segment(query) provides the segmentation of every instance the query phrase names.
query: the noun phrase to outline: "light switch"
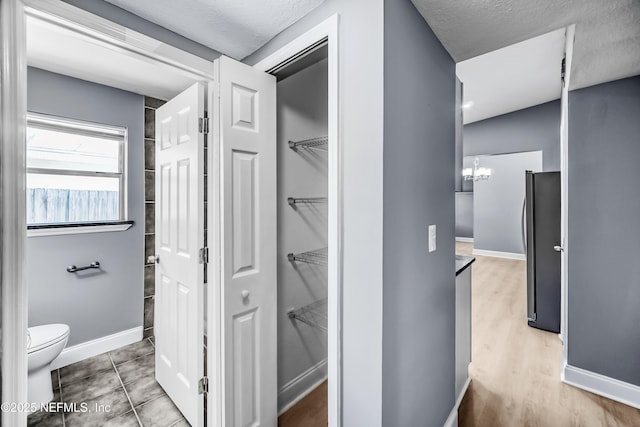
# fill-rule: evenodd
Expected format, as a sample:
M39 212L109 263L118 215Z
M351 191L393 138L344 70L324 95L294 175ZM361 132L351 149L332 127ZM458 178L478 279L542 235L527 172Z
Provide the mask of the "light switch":
M429 252L432 252L436 251L436 226L435 224L433 225L429 225L428 230L429 237L428 244L428 248Z

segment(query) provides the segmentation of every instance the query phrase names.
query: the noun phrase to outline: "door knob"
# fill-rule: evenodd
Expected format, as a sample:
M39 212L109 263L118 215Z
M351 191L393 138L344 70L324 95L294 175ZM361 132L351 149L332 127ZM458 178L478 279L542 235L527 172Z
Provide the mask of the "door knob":
M154 264L152 263L158 264L159 262L159 255L149 255L147 258L147 263L150 264Z
M560 246L557 245L552 248L557 252L564 252L564 248L561 246Z
M249 297L250 293L248 290L243 290L241 293L242 299L247 299Z

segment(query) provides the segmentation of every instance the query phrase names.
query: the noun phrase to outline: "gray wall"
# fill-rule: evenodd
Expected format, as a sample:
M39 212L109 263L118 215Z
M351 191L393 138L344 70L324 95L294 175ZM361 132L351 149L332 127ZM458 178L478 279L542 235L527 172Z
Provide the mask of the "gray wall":
M463 129L463 152L465 159L470 156L501 154L535 151L542 151L543 161L543 171L555 171L560 170L560 100L555 100L547 103L488 119L465 125ZM459 219L456 229L456 237L473 237L473 230L463 230L463 225L474 220L469 215L473 213L464 206L456 206L456 215ZM463 181L462 186L462 191L473 191L472 181ZM456 199L463 200L463 196Z
M339 14L339 36L338 47L340 126L342 169L341 181L343 210L342 227L343 231L342 312L342 418L345 426L376 426L381 424L382 374L382 262L383 96L383 0L326 0L309 14L281 33L257 52L246 59L245 63L254 64L289 42L335 14ZM453 177L448 189L453 188ZM338 385L329 383L329 389ZM453 164L453 156L448 164Z
M474 249L520 254L524 254L524 247L522 235L522 223L523 205L525 197L525 171L530 170L539 173L542 169L542 153L538 151L488 156L479 157L481 166L492 169L491 179L478 181L474 184L475 188L473 195L473 225Z
M295 209L288 204L287 197L327 197L327 152L302 150L295 152L288 148L288 141L327 135L328 107L328 85L327 60L323 60L279 82L277 86L278 178L278 343L278 369L279 409L289 404L303 392L326 376L326 365L321 364L327 357L327 336L325 331L288 318L287 313L288 308L300 308L327 296L327 266L302 263L290 263L286 254L313 250L327 246L327 204L298 205ZM309 371L315 366L320 364L316 370Z
M454 181L455 118L456 83L454 62L409 0L385 0L385 33L384 204L384 234L383 401L383 426L443 426L454 404L455 354ZM437 224L437 251L428 254L428 224Z
M477 122L465 125L463 131L463 150L464 156L470 156L534 151L541 150L543 154L543 165L544 171L555 171L560 170L560 121L561 117L560 100L555 100L547 103Z
M473 192L455 192L455 237L473 238Z
M129 219L136 222L128 231L27 238L27 283L29 295L29 326L50 323L65 323L70 325L71 331L68 346L77 344L142 325L143 301L143 244L144 222L143 133L144 107L143 96L33 68L28 68L28 111L36 112L128 128L128 203ZM84 274L71 274L66 271L66 265L84 265L98 259L102 266L100 272Z
M138 32L206 59L211 60L215 59L221 55L219 52L180 35L107 2L104 0L62 0L65 2Z
M637 187L640 180L640 76L569 92L568 215L568 361L571 365L640 386L640 308L640 264L637 259L640 249L640 192Z

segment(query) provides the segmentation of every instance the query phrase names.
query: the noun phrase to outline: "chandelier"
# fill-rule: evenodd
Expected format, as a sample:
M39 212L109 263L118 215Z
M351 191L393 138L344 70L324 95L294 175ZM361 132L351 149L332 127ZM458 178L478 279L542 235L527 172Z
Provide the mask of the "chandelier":
M473 168L464 168L462 171L464 181L471 181L488 180L492 174L492 170L489 168L479 166L479 159L477 156L474 160L474 164Z

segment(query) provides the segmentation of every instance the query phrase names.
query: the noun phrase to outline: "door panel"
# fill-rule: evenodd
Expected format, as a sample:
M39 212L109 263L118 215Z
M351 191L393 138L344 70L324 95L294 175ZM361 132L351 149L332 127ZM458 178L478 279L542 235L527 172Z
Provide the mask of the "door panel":
M255 211L256 201L255 185L257 158L255 153L232 151L232 167L233 173L232 188L233 212L238 214L232 224L233 256L233 267L234 277L241 273L247 274L256 269L256 220L257 212Z
M203 350L203 267L199 262L199 249L204 246L204 211L202 204L204 197L204 135L199 132L198 119L204 116L204 85L197 83L156 110L156 250L159 260L156 266L155 336L156 342L156 379L193 427L203 425L203 396L198 393L198 380L204 376Z
M223 371L224 426L256 426L275 427L277 423L276 286L276 102L276 82L274 77L222 56L217 62L220 85L219 135L221 163L221 243L222 316L221 329L224 351Z
M256 377L255 361L257 336L256 325L256 309L249 312L234 316L233 325L234 349L233 347L234 361L234 379L235 391L234 400L236 401L234 417L236 421L234 425L243 426L249 426L256 425L258 412L257 403L258 398L257 393L257 389L259 381Z

